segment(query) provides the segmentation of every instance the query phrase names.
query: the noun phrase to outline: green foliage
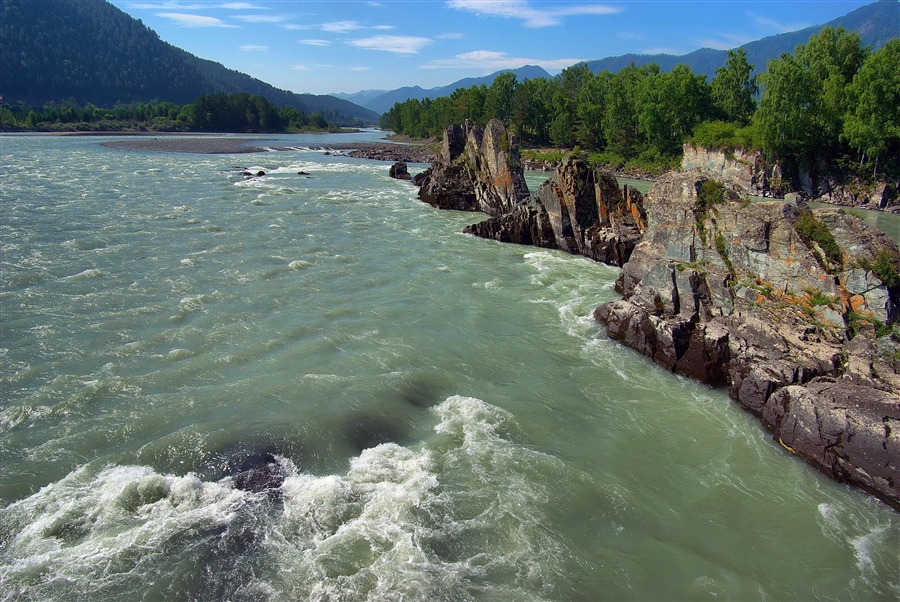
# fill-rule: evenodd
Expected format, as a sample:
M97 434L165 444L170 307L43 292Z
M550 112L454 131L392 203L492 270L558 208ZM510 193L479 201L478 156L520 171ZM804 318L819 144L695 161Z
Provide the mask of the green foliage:
M724 185L715 180L707 179L698 183L696 193L695 208L694 206L695 225L703 243L705 246L707 240L706 237L705 222L711 210L717 205L724 203L726 200L726 190Z
M218 94L200 95L192 104L178 105L170 102L126 105L118 105L111 109L103 109L89 105L82 108L72 105L60 106L53 103L47 105L39 112L21 105L17 110L2 109L3 129L11 130L20 129L46 131L98 131L143 130L166 132L186 131L233 132L272 132L297 131L310 128L322 130L334 129L320 112L310 116L292 107L275 107L264 98L245 94Z
M734 279L736 275L735 269L730 259L728 251L727 242L722 233L716 232L714 239L715 248L726 266L732 279Z
M723 119L741 125L748 125L756 109L755 97L759 90L756 80L756 76L750 76L754 66L747 61L745 50L740 48L736 50L729 50L725 65L716 69L716 74L711 83L711 94L714 107L719 116Z
M825 224L816 218L812 211L805 207L794 224L794 228L807 245L812 249L811 243L816 243L820 249L824 252L828 260L833 264L838 266L842 266L842 253L840 247L832 234Z
M710 83L681 64L664 73L654 64L638 67L632 64L614 73L604 71L594 75L584 64L567 68L555 78L538 78L519 82L511 75L498 77L490 88L482 86L456 90L450 97L397 103L382 117L381 126L415 137L440 136L446 126L469 119L483 126L492 116L504 119L523 144L567 148L579 145L601 165L653 174L678 165L683 141L727 152L742 149L762 150L768 163L780 162L786 177L768 180L774 191L787 192L798 182L801 169L810 172L814 180L823 174L842 178L868 170L869 176L900 177L900 140L900 41L893 41L870 57L856 34L827 27L794 50L770 61L766 72L759 77L764 87L758 108L754 99L758 88L743 50L731 51Z
M894 330L892 326L886 324L874 317L851 310L845 315L849 338L854 338L858 333L867 328L871 327L878 338L892 334Z
M860 266L872 272L890 289L896 289L900 288L900 256L897 252L887 249L882 249L877 252L873 260L859 260Z
M814 307L819 306L828 306L833 305L839 302L837 298L833 296L825 294L821 289L807 289L805 291L808 296L809 304Z
M895 176L899 168L895 157L900 156L900 39L893 39L885 47L868 57L846 90L850 107L843 124L843 138L860 154L860 166L869 163L874 176L880 164Z
M744 127L739 127L737 123L718 121L708 121L698 125L695 129L690 141L693 145L713 150L732 152L739 148L747 150L759 148L759 144L756 126L752 124Z

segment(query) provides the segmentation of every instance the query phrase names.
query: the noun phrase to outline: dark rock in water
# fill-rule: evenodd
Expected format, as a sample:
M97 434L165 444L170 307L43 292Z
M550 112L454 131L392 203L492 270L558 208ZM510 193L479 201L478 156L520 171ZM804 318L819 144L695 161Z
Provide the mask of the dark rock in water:
M251 172L244 170L241 175L245 177L251 177L253 174Z
M414 182L420 186L419 197L422 201L440 209L467 211L476 211L478 206L474 190L474 185L465 167L461 165L452 165L437 169L433 166L415 177Z
M253 458L248 458L243 464L251 466L236 473L233 479L235 488L256 493L271 490L277 489L283 484L285 477L283 468L274 456L266 453Z
M266 175L266 172L262 170L261 170L257 172L256 175L257 176L261 177Z
M900 427L900 404L897 397L886 392L836 379L820 377L803 386L789 386L778 390L766 400L763 410L763 418L773 429L780 442L784 447L839 481L852 483L871 493L894 500L894 507L900 509L900 478L900 438L895 434Z
M405 180L412 180L412 176L409 174L408 169L407 163L404 161L398 161L391 166L389 170L389 177L394 179Z
M311 175L307 172L303 171L298 171L297 174L300 175L307 176Z
M345 432L348 440L358 452L385 443L399 441L401 434L393 425L378 417L362 417L349 421L345 426Z

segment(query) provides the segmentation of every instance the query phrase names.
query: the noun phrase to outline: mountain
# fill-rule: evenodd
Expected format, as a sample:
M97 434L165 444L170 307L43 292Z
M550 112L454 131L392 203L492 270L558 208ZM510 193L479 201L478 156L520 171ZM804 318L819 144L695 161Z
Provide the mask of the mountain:
M550 74L539 66L527 65L517 69L499 71L483 77L471 78L465 78L448 85L429 89L424 89L418 86L400 88L395 90L387 91L362 104L367 108L380 113L387 112L395 103L404 101L411 98L421 99L448 96L459 88L468 88L483 84L490 86L499 74L507 72L513 72L519 81L543 77L550 78Z
M218 92L251 94L265 97L271 104L293 107L308 113L323 112L331 121L342 122L357 119L372 123L377 122L378 115L372 111L338 98L285 91L212 61L202 59L160 40L154 31L104 0L56 0L50 1L2 0L0 27L0 96L9 105L22 101L33 106L42 106L49 101L64 102L73 100L77 103L108 107L118 103L168 101L180 104L192 103L198 95Z
M849 31L856 31L860 36L863 46L871 46L873 50L881 49L890 39L900 37L900 4L895 0L878 0L822 25L813 26L796 31L774 35L740 46L746 51L748 60L755 67L754 72L765 71L768 60L793 51L797 45L803 43L826 26L836 28L840 26ZM682 55L657 54L653 55L628 54L586 62L587 66L595 73L605 70L616 72L633 62L638 66L655 63L664 71L671 70L676 64L685 63L696 73L714 77L716 68L724 65L728 51L702 48L688 54Z
M389 91L388 90L380 89L374 89L372 90L364 90L354 93L332 93L331 96L352 102L362 106L376 97Z

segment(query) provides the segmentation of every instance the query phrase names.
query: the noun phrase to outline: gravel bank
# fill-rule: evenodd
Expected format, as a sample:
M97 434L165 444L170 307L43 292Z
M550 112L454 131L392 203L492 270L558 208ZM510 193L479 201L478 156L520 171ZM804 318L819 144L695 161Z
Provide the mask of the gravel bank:
M193 138L176 136L177 137L159 137L128 140L116 140L103 143L104 146L121 149L203 154L235 154L264 152L268 150L283 151L295 151L299 149L318 150L325 152L340 153L352 157L395 162L400 161L430 163L435 158L435 153L424 145L377 142L342 143L329 145L264 147L253 145L259 141L238 138L204 137Z

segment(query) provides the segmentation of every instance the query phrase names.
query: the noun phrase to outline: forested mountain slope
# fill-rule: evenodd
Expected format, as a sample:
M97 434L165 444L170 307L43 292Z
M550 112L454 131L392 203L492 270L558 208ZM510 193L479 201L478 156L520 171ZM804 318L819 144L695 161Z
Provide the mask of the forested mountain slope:
M18 0L2 0L0 27L0 94L6 104L23 102L39 107L49 101L63 102L71 99L81 105L88 103L100 106L111 106L117 103L168 101L178 104L190 103L200 94L244 92L265 98L274 105L289 106L309 113L319 111L333 118L337 115L372 122L378 119L376 113L347 101L328 96L297 94L280 89L215 62L202 59L162 41L154 31L104 0L56 0L49 2Z

